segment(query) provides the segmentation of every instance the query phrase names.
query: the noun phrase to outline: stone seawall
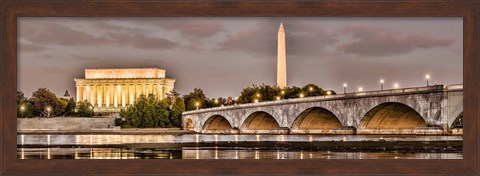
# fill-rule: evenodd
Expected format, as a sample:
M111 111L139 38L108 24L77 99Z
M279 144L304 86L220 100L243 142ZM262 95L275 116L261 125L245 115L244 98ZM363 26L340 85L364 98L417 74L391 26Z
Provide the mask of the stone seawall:
M97 118L75 117L56 117L52 118L24 118L26 119L18 118L17 121L17 131L34 130L85 130L100 129L111 128L115 127L114 118Z

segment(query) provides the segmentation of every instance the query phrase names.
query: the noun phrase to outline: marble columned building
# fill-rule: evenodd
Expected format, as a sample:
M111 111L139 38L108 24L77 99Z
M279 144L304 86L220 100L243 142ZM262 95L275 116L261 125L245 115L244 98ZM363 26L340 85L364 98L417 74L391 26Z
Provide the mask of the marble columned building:
M128 68L124 69L85 69L85 79L74 79L76 84L76 101L88 100L94 107L95 112L118 112L122 109L130 105L134 104L139 95L143 94L145 95L152 94L160 98L165 98L167 93L174 89L174 79L165 78L165 70L154 68Z

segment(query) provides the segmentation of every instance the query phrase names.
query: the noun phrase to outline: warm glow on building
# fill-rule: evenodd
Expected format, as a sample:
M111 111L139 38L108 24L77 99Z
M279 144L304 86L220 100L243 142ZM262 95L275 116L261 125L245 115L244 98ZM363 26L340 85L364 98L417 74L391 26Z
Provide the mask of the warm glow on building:
M74 79L76 84L76 101L81 101L86 100L93 104L96 112L118 112L122 109L132 104L134 104L139 95L143 94L145 95L152 94L162 99L166 97L166 94L173 90L175 80L171 79L165 78L165 70L154 68L126 68L124 69L85 69L85 79Z

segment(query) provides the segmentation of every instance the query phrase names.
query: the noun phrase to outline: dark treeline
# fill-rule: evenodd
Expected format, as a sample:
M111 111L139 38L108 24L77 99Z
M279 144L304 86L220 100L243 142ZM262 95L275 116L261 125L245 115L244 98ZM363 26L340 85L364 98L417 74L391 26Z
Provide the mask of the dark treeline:
M207 98L202 89L196 88L191 92L182 96L178 93L174 91L168 93L166 98L160 99L152 94L148 95L140 95L132 106L131 105L120 111L120 118L114 120L117 125L126 128L144 128L167 127L181 127L181 114L185 111L206 108L225 106L240 104L280 100L285 99L337 94L331 90L324 90L313 84L308 84L301 88L297 86L281 88L274 86L261 84L263 85L253 85L243 89L239 97L229 97ZM78 102L70 98L60 98L46 88L40 88L33 92L31 98L27 98L22 91L17 91L17 116L26 118L37 117L72 116L90 117L94 115L94 108L92 104L86 100Z

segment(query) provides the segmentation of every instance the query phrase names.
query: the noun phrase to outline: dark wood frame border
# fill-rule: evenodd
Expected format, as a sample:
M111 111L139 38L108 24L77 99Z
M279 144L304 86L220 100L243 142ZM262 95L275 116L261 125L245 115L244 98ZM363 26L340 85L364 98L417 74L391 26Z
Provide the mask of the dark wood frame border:
M95 2L90 0L54 1L7 0L1 2L0 13L1 17L0 46L1 50L0 59L0 89L1 99L0 103L1 125L1 173L6 175L21 174L140 174L231 174L235 173L246 174L321 174L432 174L479 175L479 169L479 58L479 2L475 0L460 1L446 0L439 2L426 0L398 2L308 2L304 1L298 2L289 1L283 2L259 2L255 1L243 2L212 2L208 1L198 2L154 2L150 1L134 2L122 0L118 1ZM131 16L137 17L152 16L238 16L246 17L255 16L322 16L415 17L443 17L447 16L464 17L464 112L465 116L464 139L464 159L460 160L303 160L17 160L16 143L16 102L17 64L16 60L17 54L17 17L35 16L44 17L54 16L59 17L79 16L83 17L106 16L116 17Z

